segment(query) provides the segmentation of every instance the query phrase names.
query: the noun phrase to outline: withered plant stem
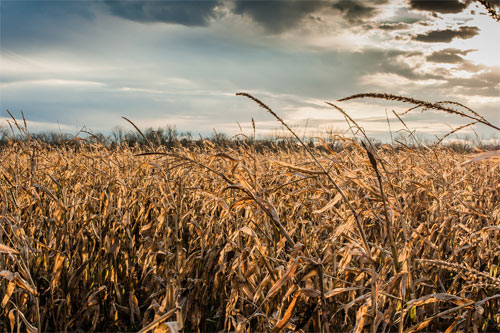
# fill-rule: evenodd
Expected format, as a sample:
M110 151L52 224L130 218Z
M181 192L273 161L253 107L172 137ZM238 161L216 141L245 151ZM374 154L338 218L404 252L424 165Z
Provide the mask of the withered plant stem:
M369 245L358 213L352 205L349 200L347 196L337 183L326 170L309 148L287 124L270 108L265 104L261 101L248 93L241 92L236 94L238 96L243 96L248 98L256 102L259 106L267 111L277 119L298 141L304 148L313 159L316 165L318 165L336 189L341 195L344 201L349 208L352 213L354 217L363 242L363 247L369 260L372 261L371 249Z

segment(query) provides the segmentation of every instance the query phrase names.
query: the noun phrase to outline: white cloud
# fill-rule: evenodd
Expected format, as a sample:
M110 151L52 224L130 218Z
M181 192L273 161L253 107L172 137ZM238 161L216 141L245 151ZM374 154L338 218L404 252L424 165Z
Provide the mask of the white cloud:
M447 45L447 47L463 49L477 49L477 51L468 55L469 59L474 62L491 66L500 66L500 44L498 41L498 36L500 36L500 24L493 19L485 12L484 8L482 8L478 11L483 13L482 14L478 13L468 16L471 19L467 25L476 26L481 30L479 34L470 39L456 39Z
M369 74L365 75L360 78L360 83L367 86L374 86L391 89L404 87L409 88L415 88L425 86L435 86L444 84L448 81L444 80L431 79L421 80L412 80L397 74L393 73L377 72L379 73Z
M491 96L471 95L456 94L452 96L457 99L461 99L465 100L467 104L472 105L479 107L487 105L495 105L499 106L500 104L500 96Z

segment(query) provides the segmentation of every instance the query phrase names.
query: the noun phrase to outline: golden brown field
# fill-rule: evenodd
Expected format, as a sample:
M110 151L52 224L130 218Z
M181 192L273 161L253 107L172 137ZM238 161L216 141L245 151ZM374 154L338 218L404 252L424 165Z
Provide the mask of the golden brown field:
M324 170L306 152L298 148L256 153L252 145L231 149L210 144L177 149L154 148L159 154L136 156L148 150L123 146L113 149L97 144L51 148L37 141L13 143L0 152L0 277L1 299L0 331L66 331L170 330L203 331L353 331L500 331L500 204L500 164L486 160L462 165L469 157L444 148L396 149L388 145L368 149L350 140L338 137L347 147L339 152L317 148L312 152Z

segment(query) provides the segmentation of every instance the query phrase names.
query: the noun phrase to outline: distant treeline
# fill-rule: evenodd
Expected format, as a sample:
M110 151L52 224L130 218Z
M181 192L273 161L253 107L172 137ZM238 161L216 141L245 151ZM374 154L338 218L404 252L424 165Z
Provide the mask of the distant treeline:
M0 149L15 142L33 140L54 147L77 147L87 144L99 144L110 147L125 145L130 147L149 148L161 146L169 148L180 147L191 147L209 145L224 148L251 147L259 152L272 151L279 151L285 149L298 149L297 141L290 137L283 137L255 138L241 134L233 136L216 132L209 136L194 136L189 132L178 131L173 125L165 128L149 128L140 132L126 131L121 128L114 128L110 135L83 130L75 135L66 133L51 131L32 133L26 133L21 130L14 134L13 131L8 131L4 128L0 129ZM338 152L344 148L341 141L328 140L328 146ZM308 137L305 141L311 147L315 147L315 140Z
M109 136L98 132L82 130L76 135L53 131L30 133L20 126L16 129L3 126L0 130L0 149L14 142L33 140L54 147L77 147L87 144L100 144L110 147L116 147L122 145L126 145L130 147L149 148L161 146L169 148L202 146L208 144L221 148L251 147L259 152L301 149L293 136L278 136L262 138L257 138L243 134L232 136L222 133L215 132L210 136L193 136L191 132L178 131L174 125L156 129L151 128L141 131L124 130L120 127L115 127ZM324 150L328 149L337 152L345 149L347 138L335 132L328 132L320 137L304 137L303 140L309 147ZM458 152L471 152L476 149L487 150L500 150L500 142L485 142L478 139L467 138L450 142L443 141L440 145ZM423 149L436 143L431 141L419 140L411 136L406 137L402 136L392 142L394 146L404 148ZM381 146L382 142L376 139L371 139L372 145Z

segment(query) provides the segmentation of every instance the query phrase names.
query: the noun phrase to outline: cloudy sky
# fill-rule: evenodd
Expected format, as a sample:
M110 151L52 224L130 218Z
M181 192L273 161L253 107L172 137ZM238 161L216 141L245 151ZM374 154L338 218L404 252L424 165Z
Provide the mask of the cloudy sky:
M271 107L293 127L311 134L346 128L343 116L323 103L361 92L384 92L433 101L451 100L464 103L497 125L500 121L500 23L494 20L480 2L469 0L430 1L414 0L245 1L239 0L189 1L129 0L48 1L0 0L0 63L0 122L6 123L8 109L17 115L23 109L32 131L53 129L74 133L84 125L93 130L108 133L115 126L130 127L120 116L126 116L142 127L161 127L174 123L179 130L207 135L215 131L235 134L241 130L250 134L251 118L255 119L258 131L263 135L276 133L277 123L249 100L234 94L240 91L252 93ZM391 110L405 111L405 105L369 100L337 103L375 137L388 135L387 112L394 132L400 127ZM405 115L404 121L419 134L430 135L446 132L452 127L465 123L462 119L430 111ZM479 125L474 130L483 137L500 136ZM499 10L500 0L489 2Z

